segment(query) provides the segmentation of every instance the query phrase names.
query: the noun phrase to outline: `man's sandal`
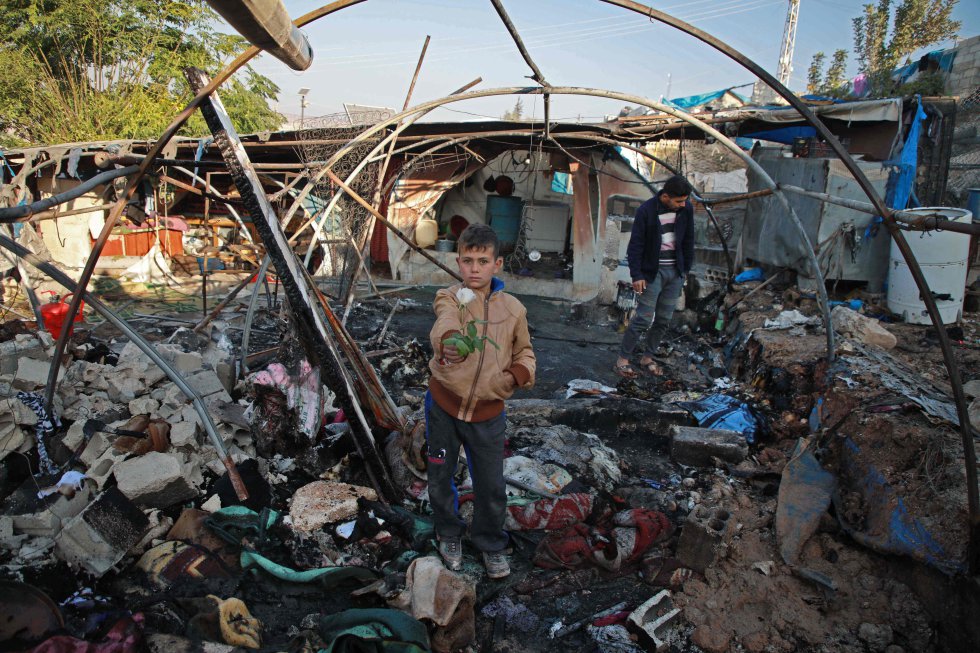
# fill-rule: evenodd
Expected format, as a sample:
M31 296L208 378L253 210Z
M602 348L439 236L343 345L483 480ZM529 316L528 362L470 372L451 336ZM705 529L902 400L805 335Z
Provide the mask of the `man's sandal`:
M631 364L627 362L621 365L614 365L613 371L619 376L628 379L634 379L638 377L638 372L633 368Z

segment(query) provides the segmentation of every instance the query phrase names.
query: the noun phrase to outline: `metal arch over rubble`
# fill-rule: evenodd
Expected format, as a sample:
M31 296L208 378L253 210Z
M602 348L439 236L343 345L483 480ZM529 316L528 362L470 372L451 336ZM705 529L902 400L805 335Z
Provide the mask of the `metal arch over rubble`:
M346 195L413 249L413 242L385 218L379 200L385 179L379 180L379 194L367 199L353 187L365 167L401 151L430 155L449 147L465 148L488 136L513 139L515 150L526 136L560 149L563 141L629 145L638 138L609 130L563 126L549 121L518 131L510 124L464 134L426 133L417 121L433 109L454 102L499 95L544 95L547 113L551 95L587 95L631 102L657 110L714 138L758 174L795 224L813 270L826 338L826 375L832 375L836 347L829 300L820 264L802 223L784 193L806 194L803 189L777 184L768 173L719 129L681 110L637 96L605 90L550 86L530 57L499 1L493 2L540 86L459 92L415 106L350 135L312 176L306 165L294 183L305 183L293 196L285 184L277 181L292 204L281 221L269 201L247 146L263 147L261 142L243 144L223 114L217 91L221 83L259 51L253 47L213 79L189 72L197 96L136 164L99 175L81 189L97 186L110 177L129 176L125 189L111 208L75 288L69 278L38 262L32 254L6 237L0 237L0 245L19 258L37 266L75 293L57 340L46 387L47 410L52 413L60 365L81 301L87 301L136 343L191 398L241 500L249 497L234 462L230 457L199 394L128 324L87 292L97 260L144 177L158 165L168 165L205 185L204 198L227 203L246 235L248 231L232 204L243 202L268 252L256 276L261 280L272 262L285 286L289 306L307 358L322 369L328 385L349 418L351 432L378 498L397 504L402 491L391 482L381 444L376 439L378 428L397 431L405 427L405 420L345 325L313 282L306 267L320 237L321 220L302 203L324 177L339 188L323 213L328 215ZM900 225L912 221L923 230L945 226L937 217L930 223L919 216L889 209L855 161L811 110L755 63L698 29L637 2L602 0L682 30L732 58L770 85L825 139L866 194L871 204L850 207L880 215L911 271L933 323L949 375L965 459L969 521L968 571L975 574L980 564L980 519L973 431L955 358L937 307L916 260L906 242ZM176 131L196 107L202 110L238 189L239 198L224 196L197 174L197 167L216 166L215 160L179 160L171 149L169 158L160 159ZM57 195L34 205L0 210L0 222L9 223L38 217L36 213L69 200ZM363 143L372 147L343 180L332 167ZM334 2L295 21L298 27L364 0ZM309 227L314 231L302 265L292 248L299 235ZM247 343L258 295L258 281L250 299L244 339ZM290 238L284 230L302 212L309 218ZM364 263L359 254L366 242L352 241L359 260L350 284ZM738 121L751 114L717 116ZM352 288L344 308L351 310ZM25 160L24 168L36 171L37 167ZM243 282L227 299L248 285ZM819 196L820 201L833 202L835 198ZM467 157L478 158L483 154L468 152ZM975 234L976 226L960 229Z
M950 344L933 298L920 269L894 217L863 173L837 139L804 103L762 68L743 55L704 32L678 19L645 5L627 0L601 0L608 3L665 23L693 36L739 63L766 83L790 104L824 138L857 181L879 214L902 253L917 284L938 334L956 402L966 459L971 526L971 569L980 568L980 492L976 485L976 457L965 397ZM241 55L203 88L154 145L136 174L130 181L124 195L112 209L79 280L80 286L86 287L109 234L142 177L192 111L225 80L260 51L254 47ZM345 0L331 3L296 20L299 27L364 0ZM714 135L735 151L741 151L724 136L680 112L665 106L652 103L647 105L684 120ZM76 295L69 306L68 315L56 346L56 354L64 352L71 321L78 311L82 296ZM47 393L47 404L51 407L57 370L52 364ZM529 64L537 71L516 34L515 28L509 23L510 29ZM829 312L825 290L821 284L821 298L825 313L825 320L829 325ZM549 85L533 92L547 96L554 92ZM832 329L828 328L828 345L833 343ZM828 355L833 357L833 346L828 346ZM437 101L435 106L452 100ZM621 96L634 100L636 96ZM425 109L425 105L411 114ZM323 170L329 169L330 160ZM483 96L478 92L473 97Z

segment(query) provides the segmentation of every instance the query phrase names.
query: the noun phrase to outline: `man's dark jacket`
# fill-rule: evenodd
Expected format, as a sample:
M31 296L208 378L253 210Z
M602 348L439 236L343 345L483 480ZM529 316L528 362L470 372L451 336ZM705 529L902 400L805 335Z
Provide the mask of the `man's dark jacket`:
M627 250L627 257L632 281L642 280L651 283L656 280L660 262L660 251L662 239L662 232L659 214L672 212L661 204L660 194L640 205L635 217ZM683 207L677 210L674 226L676 265L679 272L686 275L690 270L694 261L694 235L693 206L688 200Z

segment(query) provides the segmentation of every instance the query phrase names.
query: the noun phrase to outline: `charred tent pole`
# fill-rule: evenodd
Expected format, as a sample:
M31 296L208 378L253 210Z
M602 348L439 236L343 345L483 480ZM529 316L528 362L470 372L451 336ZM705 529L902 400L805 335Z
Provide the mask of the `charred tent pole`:
M0 235L0 246L16 255L19 260L25 261L46 274L71 292L79 294L97 312L121 331L163 371L166 375L191 401L202 422L212 444L218 453L228 472L229 478L239 499L245 501L249 495L233 462L218 433L201 397L167 361L160 356L155 347L144 338L123 319L96 297L83 290L69 276L53 265L38 258L34 253L11 239Z
M514 41L520 53L533 72L531 78L547 90L550 86L542 72L530 55L516 27L503 6L501 0L489 0ZM550 126L550 106L551 94L544 92L544 140L551 139Z
M309 359L320 367L328 384L337 394L338 402L347 414L353 441L364 462L370 481L380 496L396 502L401 495L391 482L383 459L378 450L372 430L360 406L353 388L343 369L343 363L321 311L316 308L303 269L289 245L275 213L217 94L213 93L200 104L201 112L224 158L230 174L239 192L282 282L297 333ZM208 86L209 79L203 71L191 68L185 71L192 89L198 93Z
M757 76L795 108L828 144L856 180L879 214L908 266L934 326L941 348L956 406L965 461L969 517L968 567L971 574L980 573L980 491L978 487L977 458L966 399L953 349L934 298L919 265L890 209L876 191L865 174L835 136L800 99L763 68L743 54L716 38L679 19L632 0L601 0L669 25L694 37L729 57Z

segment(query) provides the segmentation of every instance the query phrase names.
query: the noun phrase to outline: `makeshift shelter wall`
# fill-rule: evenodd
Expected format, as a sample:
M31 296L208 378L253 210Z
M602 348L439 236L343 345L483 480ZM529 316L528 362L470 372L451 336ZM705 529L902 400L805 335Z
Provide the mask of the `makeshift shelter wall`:
M470 175L482 165L478 162L471 160L461 172L459 161L453 160L417 172L410 176L402 179L395 185L388 215L389 221L409 237L413 236L417 222L430 210L449 189ZM409 247L390 231L387 236L389 259L393 277L398 278L403 276L400 269L410 251Z
M39 228L43 239L54 261L69 268L78 269L83 267L91 252L92 239L98 235L104 224L105 211L100 210L38 222ZM69 191L83 182L76 179L66 179L43 176L38 181L38 188L41 194L39 199ZM101 205L105 203L101 196L105 187L100 187L58 207L66 211Z

